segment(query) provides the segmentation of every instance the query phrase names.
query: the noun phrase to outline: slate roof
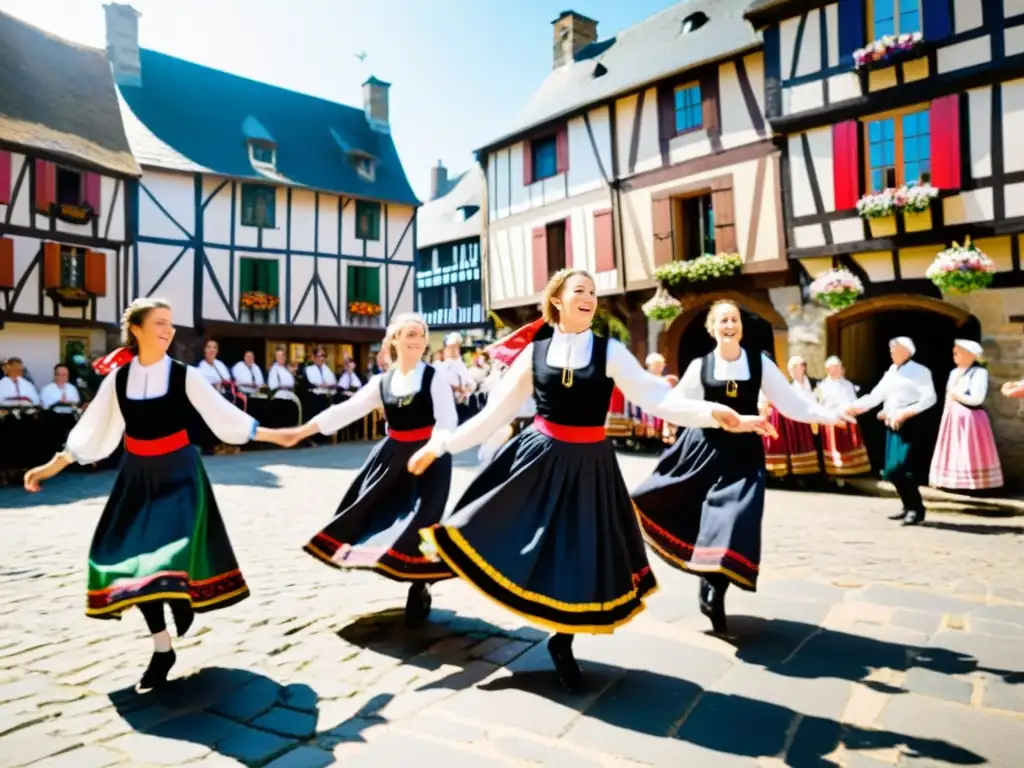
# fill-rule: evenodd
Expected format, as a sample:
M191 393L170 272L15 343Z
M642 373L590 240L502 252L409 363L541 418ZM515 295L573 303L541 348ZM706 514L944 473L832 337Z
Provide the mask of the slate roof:
M759 46L762 40L743 16L751 0L684 0L609 38L592 43L578 52L574 61L551 72L506 133L487 144L481 151L508 143L530 129L570 114L586 106L626 93L674 74ZM704 13L709 19L702 27L683 33L683 20L695 13ZM595 70L598 66L606 72L595 78Z
M482 178L479 169L475 168L461 174L453 187L445 194L422 205L417 213L416 249L442 243L480 236L482 231L482 213L479 209L482 201ZM463 206L474 206L479 208L468 220L464 220Z
M47 158L122 176L139 176L140 171L130 149L121 120L115 88L105 51L66 41L4 13L0 15L0 141L36 152Z
M190 172L201 171L234 178L259 180L401 204L420 204L409 183L391 136L371 129L362 110L234 75L143 48L140 52L142 86L119 86L126 127L133 150L142 166ZM276 173L252 166L246 138L269 138L276 142ZM345 154L345 149L376 158L376 181L364 181Z

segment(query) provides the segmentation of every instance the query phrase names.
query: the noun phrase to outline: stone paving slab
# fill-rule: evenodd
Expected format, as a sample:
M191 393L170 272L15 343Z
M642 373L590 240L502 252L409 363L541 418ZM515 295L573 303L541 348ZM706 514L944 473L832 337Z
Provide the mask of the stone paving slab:
M367 573L339 572L300 552L304 542L330 515L369 447L347 445L290 452L267 451L208 460L209 473L253 596L235 608L200 616L188 638L178 640L176 678L166 689L141 696L131 690L150 654L143 623L132 611L120 622L99 622L83 617L83 556L113 479L111 472L60 477L37 496L0 488L0 519L14 555L0 561L0 768L114 768L164 765L202 768L443 765L449 768L517 765L616 768L699 766L1020 766L1024 737L1024 521L931 512L926 526L908 530L886 520L896 501L852 496L769 491L759 593L729 592L731 636L712 637L696 605L696 580L651 561L662 587L639 618L613 636L581 636L575 646L589 680L586 692L569 696L556 681L544 644L547 634L493 605L456 580L436 586L430 623L415 632L401 626L404 587ZM653 459L623 456L619 459L631 487L653 467ZM472 461L457 459L452 501L474 475Z

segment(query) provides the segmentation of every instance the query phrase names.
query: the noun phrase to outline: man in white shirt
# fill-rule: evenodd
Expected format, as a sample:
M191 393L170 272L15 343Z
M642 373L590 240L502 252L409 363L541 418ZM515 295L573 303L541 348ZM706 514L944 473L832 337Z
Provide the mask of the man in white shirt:
M17 357L12 357L7 360L4 369L7 378L0 379L0 404L12 406L21 406L40 405L40 396L35 386L24 377L24 366L22 360Z
M460 424L467 420L471 415L470 410L467 405L467 401L475 386L474 382L462 358L461 349L463 341L461 334L455 332L450 334L445 338L444 361L439 368L447 374L448 381L454 395Z
M243 360L234 365L231 372L240 390L247 395L255 395L265 384L263 373L255 362L255 354L251 351L246 351L243 356Z
M919 439L916 416L935 405L937 396L930 370L911 359L917 350L911 338L900 336L889 341L890 353L893 364L870 393L859 398L847 407L847 413L856 416L882 404L878 419L886 424L886 456L883 477L893 484L903 504L903 511L889 519L901 519L904 525L918 525L925 519L925 509L913 468L915 446Z
M70 383L70 373L68 367L63 364L57 364L54 369L54 381L44 386L40 393L40 398L44 408L50 408L58 404L71 406L79 404L81 400L80 395L76 387Z

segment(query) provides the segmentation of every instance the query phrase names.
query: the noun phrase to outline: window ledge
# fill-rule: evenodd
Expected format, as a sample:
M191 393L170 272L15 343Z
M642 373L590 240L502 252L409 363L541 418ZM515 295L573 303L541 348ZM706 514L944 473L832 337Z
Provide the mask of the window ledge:
M861 81L862 93L867 94L867 82L869 73L886 69L892 67L900 66L906 63L927 57L935 48L934 42L922 41L909 50L895 51L880 60L866 63L854 68ZM930 76L935 74L930 72Z

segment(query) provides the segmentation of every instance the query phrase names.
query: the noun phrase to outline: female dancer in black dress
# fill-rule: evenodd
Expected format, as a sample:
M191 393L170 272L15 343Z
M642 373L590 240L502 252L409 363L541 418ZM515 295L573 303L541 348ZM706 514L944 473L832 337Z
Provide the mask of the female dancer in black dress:
M582 686L582 675L571 650L573 633L610 633L643 610L645 597L656 588L630 498L604 427L612 388L618 385L630 400L654 410L671 391L666 382L645 372L629 351L616 341L594 336L590 329L597 303L593 278L582 270L564 270L553 276L544 293L543 319L517 332L506 344L521 351L482 412L459 427L453 435L438 434L412 457L408 467L419 475L438 457L465 450L485 440L510 420L532 393L538 411L534 424L506 443L483 469L442 524L423 530L425 551L438 554L458 575L510 611L557 632L547 645L563 684L573 692ZM719 421L739 427L741 420L729 406L678 400L673 408L658 410L675 423Z
M153 638L155 651L138 687L148 689L164 683L176 658L166 626L164 604L169 605L180 637L193 622L193 613L219 610L247 598L249 591L234 554L198 450L189 443L186 427L194 411L223 443L243 444L251 440L284 443L222 397L198 370L166 356L175 332L169 303L159 299L135 299L122 316L122 348L98 361L102 374L117 368L103 380L93 401L68 436L65 449L45 465L29 470L23 479L27 491L40 491L40 484L73 463L89 464L109 456L124 439L125 452L121 468L92 540L88 559L87 616L100 619L118 619L129 606L138 605Z
M677 568L701 575L699 597L702 612L710 618L716 633L728 631L723 598L730 582L746 590L755 591L759 568L765 485L765 458L763 442L759 434L731 434L718 429L693 428L682 430L674 445L664 452L654 473L632 493L648 545L668 563ZM846 417L798 394L767 355L749 354L740 346L742 327L738 306L729 301L717 301L708 312L707 329L716 341L716 350L691 362L675 390L682 398L729 404L741 414L757 414L760 392L788 419L807 423L838 424Z
M390 351L391 365L387 373L377 375L348 400L330 407L303 426L281 432L290 445L316 434L330 435L383 405L389 434L376 445L342 500L332 520L305 545L305 551L332 567L371 569L392 580L411 583L406 606L406 624L420 626L430 612L431 598L427 584L454 576L446 566L423 556L419 549L419 529L439 522L447 504L452 468L451 456L444 457L419 478L409 474L406 464L415 451L425 445L435 429L451 433L459 422L451 389L441 372L421 361L427 345L428 328L421 316L410 314L397 317L386 333L385 346Z

